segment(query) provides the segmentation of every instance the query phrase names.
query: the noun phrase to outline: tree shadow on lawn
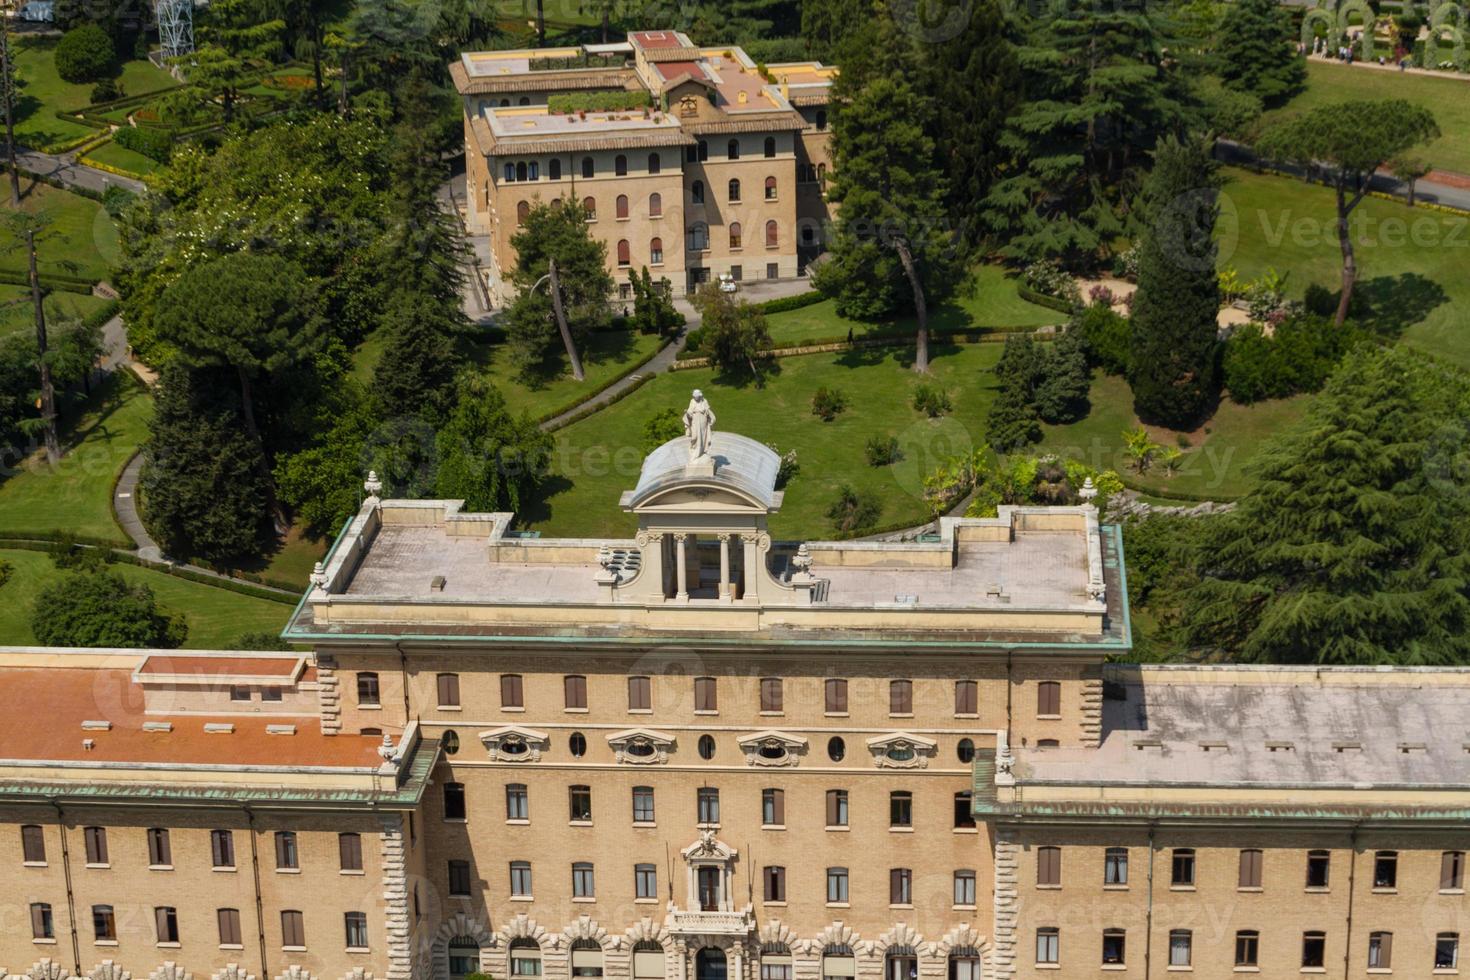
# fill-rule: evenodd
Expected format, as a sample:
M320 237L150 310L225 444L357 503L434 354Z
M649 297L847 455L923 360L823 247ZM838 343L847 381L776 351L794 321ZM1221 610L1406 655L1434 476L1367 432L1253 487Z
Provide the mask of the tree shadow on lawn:
M515 517L516 525L523 527L534 524L540 524L550 521L555 509L553 499L573 489L574 481L566 476L558 474L550 474L541 482L537 498L529 502L523 501L523 506Z
M637 350L635 333L627 330L603 330L593 332L578 348L584 367L606 363L625 363L633 357ZM570 379L570 362L558 338L558 345L542 360L522 367L516 374L516 380L532 391L540 391L565 378ZM482 368L490 367L490 347L471 355L473 361ZM491 346L503 346L503 342Z
M125 405L125 399L119 386L122 382L113 377L96 386L88 397L77 399L59 398L58 433L63 466L69 456L84 445L96 433L106 442L113 436L107 425L108 420ZM39 464L44 460L43 444L39 432L23 447L14 447L25 451L8 458L0 456L0 486L18 474L32 470L31 462ZM73 428L90 412L96 412L84 428ZM119 460L117 465L120 469L125 460Z
M1366 328L1383 337L1396 339L1410 327L1425 319L1436 309L1449 301L1449 297L1439 283L1416 272L1407 272L1392 276L1380 276L1356 284L1353 300L1355 306L1361 302L1367 310L1359 319Z
M782 372L781 358L767 357L756 361L754 371L750 369L735 369L719 368L712 379L717 386L741 390L751 387L758 389L764 388L768 382L780 376Z

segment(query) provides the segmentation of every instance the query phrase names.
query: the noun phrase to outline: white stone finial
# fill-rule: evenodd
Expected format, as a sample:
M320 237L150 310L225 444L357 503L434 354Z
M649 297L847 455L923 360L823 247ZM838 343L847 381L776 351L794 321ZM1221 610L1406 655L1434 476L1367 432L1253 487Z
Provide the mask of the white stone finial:
M383 758L385 762L390 762L394 759L395 749L391 735L384 733L382 742L377 749L379 755Z
M809 548L806 542L802 542L792 560L792 564L798 573L806 573L810 571L813 561Z
M708 458L716 417L710 405L703 395L702 391L695 389L692 393L690 403L682 417L686 436L689 441L689 458L691 463L706 462Z
M603 570L608 570L612 564L614 556L611 547L604 543L599 549L597 559L600 566Z
M319 561L315 563L310 579L311 585L316 589L325 590L329 580L323 562Z
M370 470L367 478L363 485L364 490L367 492L369 499L377 500L383 488L383 482L379 478L375 470Z
M1079 496L1082 501L1089 503L1093 501L1098 495L1098 491L1091 477L1090 476L1085 479L1082 487L1079 492Z

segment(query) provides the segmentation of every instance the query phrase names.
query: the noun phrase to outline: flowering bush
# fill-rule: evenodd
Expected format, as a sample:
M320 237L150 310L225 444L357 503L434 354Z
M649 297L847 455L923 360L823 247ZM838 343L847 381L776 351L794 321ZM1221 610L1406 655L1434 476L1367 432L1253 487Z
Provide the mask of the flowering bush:
M1088 294L1090 305L1101 305L1112 307L1117 303L1117 298L1113 291L1106 285L1098 284L1091 287Z
M1042 261L1029 264L1022 271L1022 278L1025 285L1034 292L1068 301L1080 306L1080 292L1073 278L1054 262Z

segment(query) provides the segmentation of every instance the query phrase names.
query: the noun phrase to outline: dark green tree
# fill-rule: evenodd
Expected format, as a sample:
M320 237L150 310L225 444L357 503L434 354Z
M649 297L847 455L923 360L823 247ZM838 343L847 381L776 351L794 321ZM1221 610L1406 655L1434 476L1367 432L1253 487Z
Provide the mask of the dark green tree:
M738 377L748 375L760 380L759 363L768 356L772 342L764 315L759 308L722 291L714 284L706 284L698 290L692 302L701 315L701 351L709 357L712 364L722 371Z
M55 69L62 79L74 83L94 82L110 76L116 72L116 53L113 40L99 25L87 23L67 31L57 44L53 54Z
M499 390L480 374L467 373L459 384L460 397L435 440L439 459L437 493L444 498L465 499L467 509L478 511L518 511L530 502L547 474L554 440L527 415L513 416Z
M462 318L457 307L449 307L441 300L416 291L398 293L390 298L380 329L386 333L387 341L373 376L373 392L381 404L383 413L389 416L421 414L435 419L448 409L453 400L454 379L462 361L454 337Z
M1228 7L1220 29L1216 49L1216 61L1221 79L1228 88L1252 94L1268 106L1278 104L1300 89L1306 78L1305 57L1298 54L1289 11L1274 0L1240 0Z
M1271 440L1256 458L1256 485L1231 512L1204 523L1196 570L1202 580L1182 597L1181 622L1186 640L1196 647L1251 662L1357 664L1464 664L1470 656L1470 500L1463 481L1470 389L1462 375L1407 349L1377 350L1364 347L1352 352L1297 426Z
M374 433L380 430L380 420L372 402L355 382L345 378L336 392L329 412L330 422L322 426L321 432L311 445L296 452L279 456L274 471L281 499L291 506L296 523L314 537L334 536L347 519L357 512L363 498L362 483L369 469L378 469L381 475L387 472L386 460L375 459L371 448Z
M218 562L258 555L269 545L271 534L263 457L259 443L243 431L236 397L219 370L192 371L176 364L167 369L155 393L155 407L143 451L145 460L140 483L143 519L149 531L168 555L181 560L200 558Z
M1049 345L1042 346L1044 372L1035 381L1033 394L1039 418L1049 424L1069 424L1087 416L1091 379L1086 342L1080 331L1068 330Z
M1044 375L1044 353L1028 335L1018 334L1007 337L1002 355L995 371L1001 386L987 418L987 436L992 447L999 452L1012 452L1038 441L1041 436L1040 419L1035 399L1035 389L1038 379Z
M159 608L152 590L145 585L133 585L116 572L70 573L38 594L32 607L31 628L38 642L45 646L81 647L178 648L187 637L187 626L181 616L172 616Z
M555 317L549 290L550 261L555 260L565 313L573 344L579 350L590 332L607 324L611 318L609 299L615 284L606 270L606 246L589 235L586 212L580 203L557 201L550 204L533 204L511 241L518 257L511 278L520 292L506 314L510 343L517 362L527 371L547 370L550 363L560 364L566 346Z
M634 294L634 308L628 327L644 334L663 335L676 330L685 323L685 318L674 306L671 296L670 284L666 278L656 283L645 266L640 275L630 276Z
M1216 268L1215 228L1219 182L1216 165L1203 141L1180 142L1169 136L1159 144L1144 196L1148 227L1138 246L1138 287L1132 308L1129 380L1133 391L1135 413L1145 422L1187 430L1204 417L1218 396L1216 353L1220 298Z

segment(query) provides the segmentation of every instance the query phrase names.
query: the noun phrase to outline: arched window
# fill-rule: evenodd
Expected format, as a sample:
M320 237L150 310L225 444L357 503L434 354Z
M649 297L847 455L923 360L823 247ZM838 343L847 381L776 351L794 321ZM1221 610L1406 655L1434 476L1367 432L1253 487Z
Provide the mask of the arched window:
M589 196L583 199L582 206L587 215L587 221L597 221L597 207L595 198Z
M530 210L529 202L522 201L517 204L517 226L524 225L529 216Z
M551 180L561 180L561 164L559 158L554 158L549 161L548 170L548 178Z
M592 178L595 174L595 167L593 157L587 156L582 159L581 166L581 174L583 178Z
M740 145L738 139L732 139L727 143L727 158L730 160L736 160L740 159Z
M452 980L456 980L480 971L480 947L477 941L470 937L458 936L451 939L448 944L448 960L449 972Z
M661 159L659 153L655 152L648 155L648 172L651 174L659 174L661 171Z
M519 106L528 106L531 104L528 96L523 96L519 98L518 103Z
M633 946L632 967L632 980L664 980L666 973L666 961L665 952L660 944L653 940L640 940Z
M792 980L793 968L791 950L783 943L766 943L761 945L760 960L760 980Z
M649 211L650 217L660 217L662 214L662 202L660 193L655 192L650 195L649 202Z
M765 200L776 200L778 185L776 176L768 176L765 180Z
M827 113L825 109L819 109L816 114L816 126L818 130L826 130L828 119Z
M515 179L515 166L511 163L507 162L504 166L504 178L506 182L513 182Z
M708 160L708 145L706 141L700 140L697 145L697 153L698 161L703 162Z
M739 179L731 179L728 183L728 200L731 202L739 202L741 199L741 185Z
M764 142L764 156L767 158L774 158L776 155L776 142L774 137L767 137Z
M768 248L778 246L779 242L778 224L775 220L771 220L766 223L765 230L765 243Z
M502 98L499 103L499 107L510 107L510 100L507 98Z
M732 249L740 249L742 246L742 228L740 222L734 222L729 225L729 247Z
M948 980L981 980L980 959L978 950L972 947L955 947L950 954L949 961Z
M704 183L699 180L695 180L691 186L691 197L694 204L705 204L705 190Z
M658 237L653 237L650 242L650 263L654 265L662 264L664 260L662 239Z
M618 195L615 204L615 211L617 219L627 219L629 216L629 198L625 195Z
M580 939L573 942L571 949L571 976L575 978L601 978L603 974L603 950L596 941L589 939Z
M540 977L542 973L541 949L534 939L524 937L512 941L509 948L510 964L510 977Z
M855 957L850 946L834 944L824 947L821 970L823 980L851 980L855 975Z
M917 980L918 975L916 951L912 947L906 946L890 946L885 957L885 980Z
M709 247L709 241L708 226L702 222L697 222L691 228L689 234L689 247L691 251L706 251Z
M727 957L723 950L711 947L706 947L698 951L695 960L695 980L727 980Z
M528 171L527 164L523 161L516 164L516 179L519 181L524 181L528 179Z
M630 246L628 240L620 240L617 244L617 260L619 267L628 267L631 263Z
M528 175L530 180L534 181L539 179L539 161L531 161L528 166Z
M619 176L623 176L627 175L628 169L627 156L620 154L615 157L615 175Z

